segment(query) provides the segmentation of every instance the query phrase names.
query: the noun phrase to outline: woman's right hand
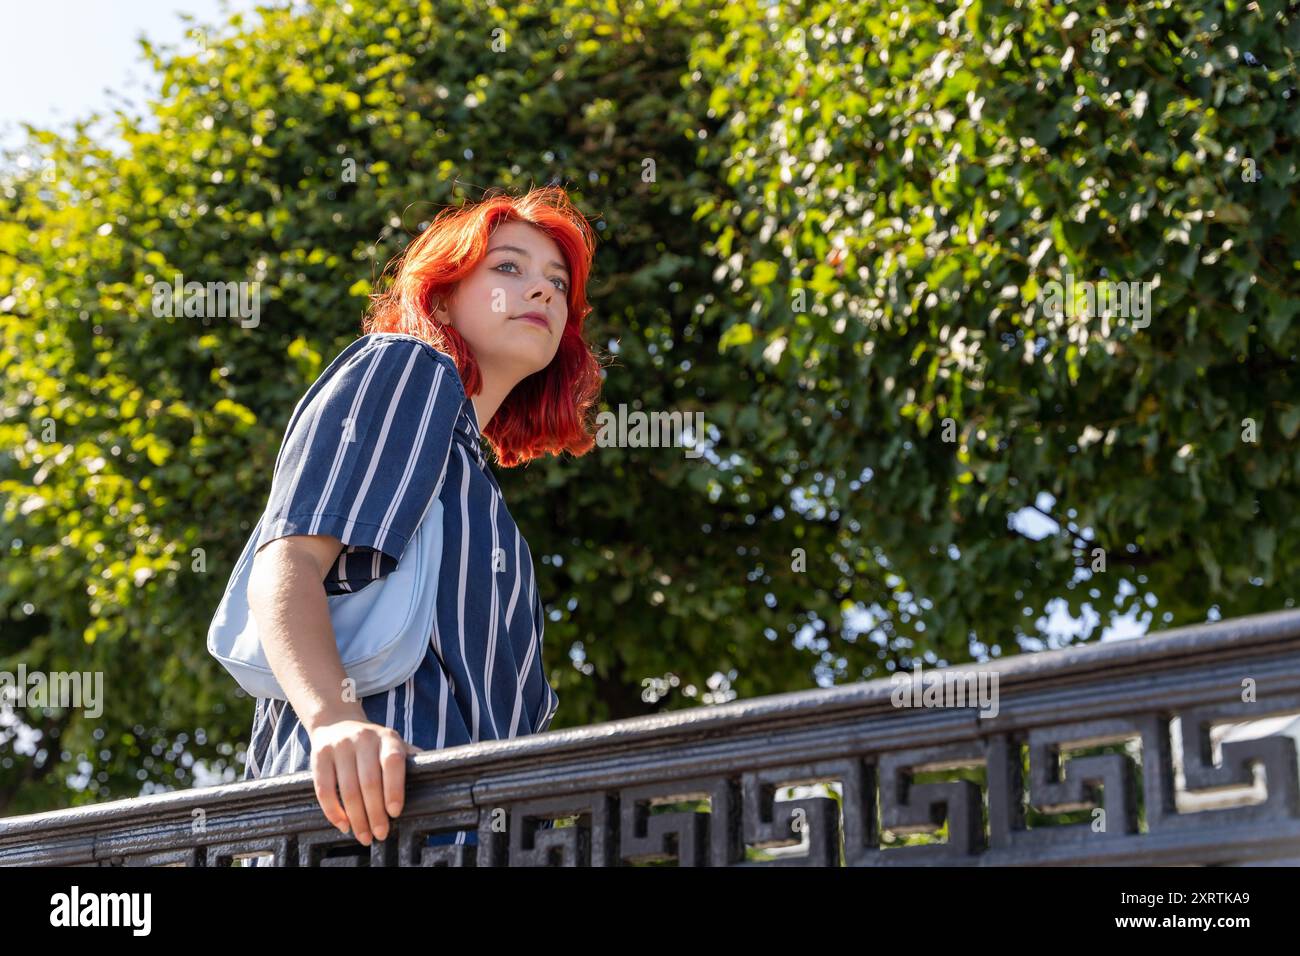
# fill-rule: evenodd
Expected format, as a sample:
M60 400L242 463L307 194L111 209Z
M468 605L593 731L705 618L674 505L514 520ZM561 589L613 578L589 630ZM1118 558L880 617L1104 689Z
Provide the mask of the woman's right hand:
M404 805L406 756L424 751L406 742L394 729L360 719L341 719L314 727L309 732L311 747L311 768L317 797L325 817L345 834L350 828L360 843L369 846L373 839L386 840L389 830L389 818L399 816Z

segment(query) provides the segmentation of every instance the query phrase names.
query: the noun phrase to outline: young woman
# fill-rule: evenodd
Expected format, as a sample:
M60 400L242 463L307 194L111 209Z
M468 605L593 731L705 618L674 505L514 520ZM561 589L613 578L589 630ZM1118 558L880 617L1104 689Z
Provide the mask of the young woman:
M511 467L547 453L585 455L594 445L586 414L598 399L600 366L582 336L594 236L561 188L547 187L518 198L501 195L441 213L399 258L391 287L375 297L360 336L337 357L300 400L286 432L257 544L249 598L269 663L290 700L258 699L244 779L311 769L322 810L331 823L366 844L385 839L403 804L406 754L545 731L559 706L542 668L543 608L530 551L507 508L481 445L484 437L501 466ZM357 591L393 571L434 494L444 507L444 548L437 585L437 610L424 661L405 685L350 701L325 597ZM461 830L429 837L428 843L477 843L476 830Z

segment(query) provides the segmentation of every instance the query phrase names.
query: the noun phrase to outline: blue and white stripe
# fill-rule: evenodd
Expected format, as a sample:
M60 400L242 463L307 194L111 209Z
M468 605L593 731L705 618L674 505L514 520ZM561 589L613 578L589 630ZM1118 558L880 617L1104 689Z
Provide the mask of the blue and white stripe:
M355 592L395 569L432 496L437 495L443 506L445 550L441 560L436 616L425 658L416 673L402 685L361 699L368 719L397 730L406 741L427 750L543 732L553 720L560 699L546 679L540 654L545 622L530 551L511 516L484 455L476 416L452 358L413 336L374 332L351 343L315 381L294 410L278 457L257 546L287 535L331 534L344 544L323 584L328 595ZM244 780L310 769L310 739L289 702L260 698L256 704ZM475 831L457 831L435 842L475 842ZM505 569L493 567L498 549Z

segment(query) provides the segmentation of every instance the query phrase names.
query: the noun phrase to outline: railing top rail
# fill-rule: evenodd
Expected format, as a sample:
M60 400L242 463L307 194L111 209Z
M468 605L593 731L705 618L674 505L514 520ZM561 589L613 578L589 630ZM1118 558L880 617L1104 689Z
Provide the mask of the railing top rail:
M544 763L556 756L581 759L652 745L693 740L778 723L796 725L889 714L896 683L893 676L836 687L784 693L708 707L635 718L509 740L487 741L411 757L412 776L455 777L508 766ZM1014 711L1017 701L1064 693L1071 686L1095 688L1124 678L1161 675L1176 681L1177 670L1230 662L1234 665L1300 650L1300 610L1285 610L1172 629L1144 636L1016 655L987 662L925 668L930 676L977 671L996 673L1006 710ZM0 819L0 849L28 843L40 834L92 832L107 825L188 816L191 808L233 804L254 808L314 799L309 771L265 779L123 799L92 805ZM947 711L911 715L911 720L971 725L970 713Z

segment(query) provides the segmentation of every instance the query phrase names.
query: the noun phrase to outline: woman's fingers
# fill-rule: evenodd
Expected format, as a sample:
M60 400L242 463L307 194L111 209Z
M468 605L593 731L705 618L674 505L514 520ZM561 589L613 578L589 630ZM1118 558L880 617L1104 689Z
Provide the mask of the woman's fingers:
M377 735L367 732L358 742L356 754L356 768L370 833L378 840L386 840L388 833L388 818L385 807L383 772L380 757L381 744Z
M426 752L405 741L394 729L364 721L349 720L319 728L312 738L312 769L317 798L327 819L345 833L350 829L359 842L369 846L372 838L383 841L389 837L390 817L400 816L405 802L406 756Z
M380 757L384 805L390 817L398 817L404 805L407 745L395 731L382 735Z
M327 820L346 834L350 829L347 815L340 802L337 790L337 777L332 753L327 752L324 756L316 750L311 754L313 778L317 799Z
M335 752L335 767L344 807L354 834L359 842L368 845L371 838L369 817L358 774L356 757L352 749L339 746Z

